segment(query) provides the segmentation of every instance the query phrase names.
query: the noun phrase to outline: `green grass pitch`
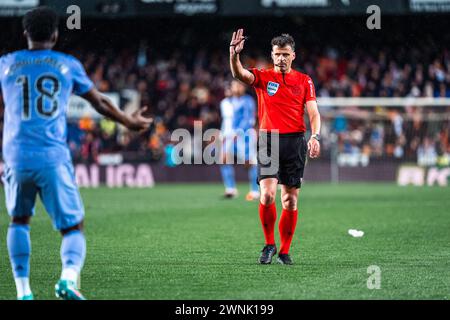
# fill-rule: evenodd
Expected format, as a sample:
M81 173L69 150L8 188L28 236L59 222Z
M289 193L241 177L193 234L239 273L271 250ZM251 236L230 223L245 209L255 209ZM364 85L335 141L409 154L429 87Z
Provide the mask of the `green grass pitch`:
M299 208L300 216L291 251L295 266L284 266L275 264L264 266L256 264L263 242L263 236L259 220L257 202L248 203L244 199L248 185L240 185L240 197L234 200L221 200L222 186L218 184L177 184L173 185L159 185L151 189L81 189L86 211L87 257L81 280L82 291L88 299L450 299L450 193L448 188L428 187L399 187L388 184L306 184L301 192ZM49 219L39 202L36 216L32 222L31 236L32 240L31 283L36 299L54 299L53 287L59 277L61 267L59 258L60 236L53 230ZM0 299L15 299L15 290L6 248L6 232L9 219L5 210L3 191L0 197ZM381 289L367 289L367 267L377 265L381 270ZM365 231L364 238L354 238L346 233L351 228ZM280 214L279 193L277 197L278 214Z

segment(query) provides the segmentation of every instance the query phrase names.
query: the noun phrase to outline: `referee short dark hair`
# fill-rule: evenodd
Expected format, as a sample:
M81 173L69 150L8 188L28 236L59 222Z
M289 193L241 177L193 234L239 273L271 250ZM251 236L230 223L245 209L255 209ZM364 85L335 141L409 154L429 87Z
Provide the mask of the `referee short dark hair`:
M295 51L295 42L292 36L286 33L285 33L273 38L271 42L272 47L276 45L277 46L281 48L282 48L289 45L292 49L293 50Z
M42 6L27 12L23 18L22 23L24 29L28 34L29 38L33 41L46 41L50 40L55 31L57 31L59 21L57 13L52 9L48 7Z

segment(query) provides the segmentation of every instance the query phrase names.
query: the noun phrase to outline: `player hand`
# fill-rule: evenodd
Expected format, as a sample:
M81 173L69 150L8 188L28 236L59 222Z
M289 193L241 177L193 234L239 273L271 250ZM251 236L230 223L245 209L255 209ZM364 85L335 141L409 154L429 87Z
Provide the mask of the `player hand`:
M131 130L140 131L144 131L148 129L153 122L153 118L149 117L145 117L143 114L149 109L146 105L145 107L138 110L131 114L128 125L126 126Z
M230 46L230 53L231 55L240 54L242 51L244 47L245 40L248 38L243 35L243 29L239 29L235 32L233 32L232 41L231 39Z
M308 146L309 154L310 158L317 158L320 154L320 145L319 141L314 138L310 138L308 142Z

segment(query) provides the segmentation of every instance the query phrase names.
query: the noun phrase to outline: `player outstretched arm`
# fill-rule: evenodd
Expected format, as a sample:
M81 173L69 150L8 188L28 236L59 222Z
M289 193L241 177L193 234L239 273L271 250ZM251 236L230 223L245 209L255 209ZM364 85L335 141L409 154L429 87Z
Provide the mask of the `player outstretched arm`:
M233 77L247 84L248 85L252 85L255 80L255 76L249 71L243 67L240 60L239 55L243 50L246 37L244 37L243 33L243 29L239 29L233 33L232 39L230 43L230 66Z
M311 158L317 158L320 153L320 147L319 136L321 124L320 114L319 114L317 102L314 100L306 102L306 107L308 114L310 122L311 129L312 135L308 142L308 146L309 154Z
M122 124L128 128L132 130L143 130L148 128L153 121L153 118L144 117L143 114L147 109L147 106L137 111L130 115L123 112L117 107L113 103L109 98L99 92L97 89L93 88L83 95L81 96L85 99L90 102L97 112L113 120Z

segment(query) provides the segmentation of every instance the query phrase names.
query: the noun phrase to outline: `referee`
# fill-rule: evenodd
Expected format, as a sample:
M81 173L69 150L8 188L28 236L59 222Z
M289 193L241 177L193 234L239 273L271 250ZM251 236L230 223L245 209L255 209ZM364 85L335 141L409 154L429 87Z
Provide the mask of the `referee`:
M277 216L275 202L277 184L281 184L281 191L282 211L279 223L280 243L277 261L282 264L291 265L292 261L289 252L298 217L297 202L308 150L310 158L317 158L320 153L320 119L313 82L309 76L292 69L292 63L296 56L294 39L288 34L283 34L272 39L271 43L272 51L273 68L267 69L244 69L241 63L239 55L243 50L246 37L243 34L243 28L233 33L230 45L230 66L233 77L254 87L258 100L258 115L259 125L258 148L258 181L261 191L259 213L265 237L265 244L259 259L259 264L271 264L273 256L278 252L274 237L275 224ZM307 143L305 136L306 127L304 121L305 108L308 112L312 134Z

